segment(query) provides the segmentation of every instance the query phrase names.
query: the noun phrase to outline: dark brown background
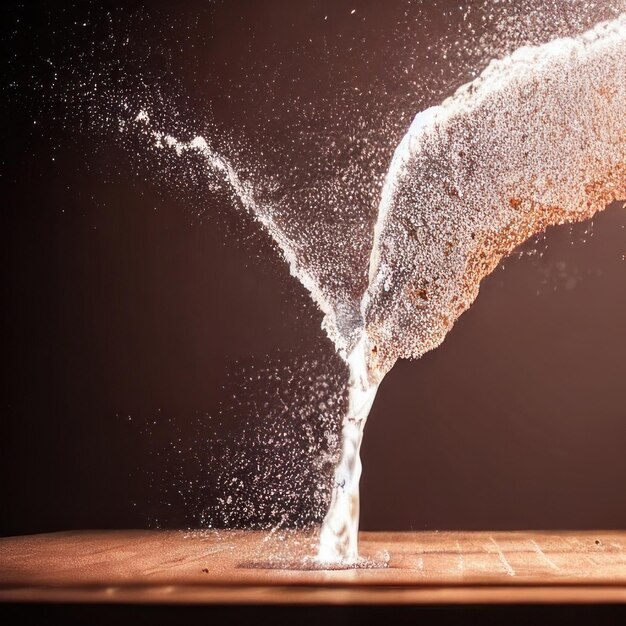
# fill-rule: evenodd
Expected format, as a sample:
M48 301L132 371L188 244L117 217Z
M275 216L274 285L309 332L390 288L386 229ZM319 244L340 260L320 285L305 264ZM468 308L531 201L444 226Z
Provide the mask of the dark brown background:
M167 490L171 461L158 454L173 439L202 437L197 415L215 412L233 390L224 382L237 361L259 365L279 354L283 360L332 351L320 328L321 316L262 235L224 199L213 198L207 219L194 219L189 197L162 189L148 166L137 166L128 150L82 126L57 103L46 100L49 68L42 59L61 47L71 24L109 9L71 6L63 13L46 4L12 11L3 40L11 54L5 80L2 195L3 366L0 471L0 533L8 534L82 527L124 527L194 523L187 516L188 500L175 499ZM511 259L484 283L478 302L459 322L442 347L417 362L400 362L384 381L368 423L363 451L362 525L365 529L480 528L626 528L626 388L624 375L626 300L626 211L616 205L596 219L590 237L588 224L552 230L539 246L544 255ZM167 29L175 9L157 4L144 14L135 38L153 42L148 64L184 69L191 111L203 97L213 99L218 123L226 127L247 115L252 104L243 95L231 106L215 85L235 84L250 62L242 47L252 28L263 38L260 2L218 5L219 26L209 44L202 37L216 17L197 3L181 3L176 16L177 36ZM312 3L308 13L273 1L264 9L286 26L297 43L310 29L311 13L333 11L347 49L363 35L352 31L347 3ZM360 25L375 47L377 33L392 31L398 16L378 3L362 3L373 26ZM383 58L363 66L348 56L359 72L384 73ZM207 60L216 83L203 80L203 59ZM164 51L183 41L171 59ZM89 47L89 35L75 45ZM8 84L19 75L17 88Z

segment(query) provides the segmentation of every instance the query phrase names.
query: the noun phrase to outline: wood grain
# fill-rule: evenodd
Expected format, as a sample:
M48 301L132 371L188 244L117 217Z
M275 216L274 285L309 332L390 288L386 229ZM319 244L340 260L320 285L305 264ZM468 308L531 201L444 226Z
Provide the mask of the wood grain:
M359 568L338 570L318 569L308 556L313 553L315 537L311 534L292 532L282 534L245 531L196 532L131 530L127 531L81 531L14 537L0 539L0 601L167 603L268 603L344 604L393 603L408 604L613 602L626 603L626 532L435 532L361 533L361 551L368 559Z

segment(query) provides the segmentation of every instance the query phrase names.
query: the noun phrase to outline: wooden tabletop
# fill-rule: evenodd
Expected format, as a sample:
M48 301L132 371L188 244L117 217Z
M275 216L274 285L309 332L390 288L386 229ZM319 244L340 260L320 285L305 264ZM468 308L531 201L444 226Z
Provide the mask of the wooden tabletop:
M126 531L83 531L0 538L0 600L6 601L240 604L374 604L583 603L626 603L626 532L607 531L587 532L434 532L360 533L360 547L366 558L358 569L322 569L305 556L312 553L315 538L305 533L267 533L247 531Z

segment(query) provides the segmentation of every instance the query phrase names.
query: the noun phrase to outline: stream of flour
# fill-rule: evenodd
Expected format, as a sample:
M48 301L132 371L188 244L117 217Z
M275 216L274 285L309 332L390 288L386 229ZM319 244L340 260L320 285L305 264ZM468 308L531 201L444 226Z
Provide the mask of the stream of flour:
M360 450L364 427L382 378L399 358L417 358L440 344L456 320L476 299L481 282L514 247L551 225L587 219L614 200L626 198L626 15L574 37L560 38L538 46L524 46L503 59L492 61L476 79L460 88L442 104L417 114L395 151L382 187L369 262L369 283L359 303L352 307L346 324L342 313L323 289L314 272L300 262L299 251L281 221L280 212L271 203L260 201L253 185L238 174L237 168L200 136L187 143L154 129L145 111L135 118L142 132L159 147L198 154L205 160L209 172L227 186L243 207L273 237L294 275L308 290L325 315L325 328L349 367L348 410L343 420L341 456L334 472L330 506L321 527L318 562L350 565L358 562Z

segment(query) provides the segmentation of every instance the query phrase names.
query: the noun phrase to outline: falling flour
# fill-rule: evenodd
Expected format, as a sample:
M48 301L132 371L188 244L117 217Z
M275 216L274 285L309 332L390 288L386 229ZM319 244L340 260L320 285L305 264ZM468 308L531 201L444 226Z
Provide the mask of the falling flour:
M505 58L491 62L482 74L442 103L418 114L396 149L382 186L369 262L369 280L356 294L334 275L357 275L363 268L344 267L330 256L322 271L318 262L325 250L344 249L352 236L356 248L363 249L371 235L371 221L365 208L359 215L331 204L330 221L308 224L303 213L297 221L286 208L295 198L273 202L201 136L186 143L153 128L147 112L137 114L136 123L156 147L200 156L210 179L226 186L244 209L272 236L294 275L308 290L325 315L324 328L349 367L348 410L343 420L341 454L334 473L330 505L320 531L318 563L348 566L359 564L358 548L360 449L364 426L381 380L399 358L417 358L440 344L457 319L478 296L480 283L512 249L548 226L587 219L616 199L626 198L626 14L575 37L559 38L542 45L523 46ZM318 239L321 232L333 234L323 245Z

